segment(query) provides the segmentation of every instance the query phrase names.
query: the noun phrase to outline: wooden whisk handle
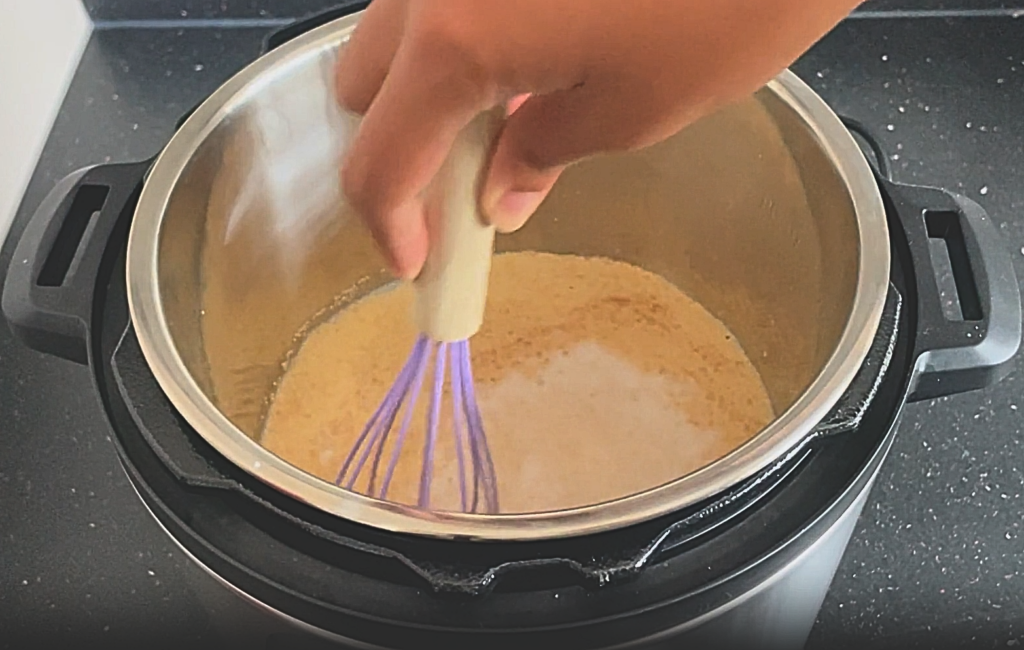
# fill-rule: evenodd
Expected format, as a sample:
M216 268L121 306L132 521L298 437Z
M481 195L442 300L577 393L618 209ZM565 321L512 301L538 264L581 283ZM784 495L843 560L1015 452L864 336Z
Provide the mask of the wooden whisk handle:
M415 293L414 318L419 330L435 340L445 342L465 340L474 335L482 325L487 294L495 231L493 227L485 223L480 211L480 191L489 154L505 116L504 109L496 108L479 115L463 129L427 194L425 206L430 237L430 250L422 271L414 281Z

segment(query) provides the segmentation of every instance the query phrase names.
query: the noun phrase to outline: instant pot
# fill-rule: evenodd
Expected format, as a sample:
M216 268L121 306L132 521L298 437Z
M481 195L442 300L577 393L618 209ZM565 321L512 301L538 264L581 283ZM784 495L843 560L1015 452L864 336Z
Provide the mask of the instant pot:
M883 154L859 124L841 120L796 76L786 71L753 96L702 120L671 139L642 151L599 157L570 167L529 225L497 241L498 251L531 250L612 257L658 273L684 290L732 330L762 377L778 417L748 442L707 467L638 495L567 511L500 515L424 512L354 494L310 476L266 451L259 443L261 420L301 328L390 281L372 241L343 201L335 171L358 123L333 101L333 62L367 3L353 2L286 28L268 39L266 52L185 117L167 147L153 160L86 168L60 182L37 210L18 242L3 291L3 312L20 341L34 349L90 366L124 471L151 514L189 557L225 587L255 606L260 623L225 627L225 634L272 646L322 643L355 648L521 648L541 642L568 648L678 647L685 642L736 647L800 647L805 641L908 402L984 388L1007 373L1021 340L1021 298L1008 251L981 206L958 194L892 182ZM872 168L853 132L876 158Z

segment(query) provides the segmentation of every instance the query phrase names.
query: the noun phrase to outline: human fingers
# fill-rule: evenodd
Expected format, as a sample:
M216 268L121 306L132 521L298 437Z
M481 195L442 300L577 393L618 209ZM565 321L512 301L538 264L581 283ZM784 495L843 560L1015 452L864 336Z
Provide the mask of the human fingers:
M340 52L335 71L335 90L338 103L348 110L360 115L366 113L384 82L400 43L405 22L406 9L404 0L375 0L365 11L352 35Z
M476 83L477 77L462 69L457 59L439 60L439 53L413 40L406 40L397 50L389 72L364 118L342 170L342 184L349 201L366 222L396 275L411 279L418 274L426 257L428 239L422 204L422 196L446 158L459 132L478 113L488 107L488 92Z
M483 195L483 207L488 220L502 232L511 232L521 227L541 204L567 165L586 156L603 151L631 149L651 143L670 134L680 121L651 105L638 106L637 93L628 88L616 87L611 83L595 84L529 98L509 118L500 137L490 165Z

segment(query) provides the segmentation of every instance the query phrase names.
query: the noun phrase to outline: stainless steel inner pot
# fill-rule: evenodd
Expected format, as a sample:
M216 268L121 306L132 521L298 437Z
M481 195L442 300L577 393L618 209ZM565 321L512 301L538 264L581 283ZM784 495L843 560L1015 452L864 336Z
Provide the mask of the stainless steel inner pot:
M752 97L707 118L665 142L642 151L591 159L569 169L538 213L518 234L498 237L498 251L531 250L605 256L630 262L668 278L730 327L762 375L778 418L730 455L669 484L613 502L557 512L492 516L425 512L351 493L303 472L259 446L259 432L270 394L305 324L391 280L371 240L340 194L337 168L357 124L334 104L333 69L337 52L359 19L358 13L313 30L263 56L224 84L188 119L155 162L138 203L129 241L127 276L132 317L143 350L157 381L184 418L218 451L259 479L313 506L342 517L389 530L423 535L498 540L564 537L624 526L683 508L731 486L782 457L812 430L847 388L865 356L879 322L889 275L889 237L880 194L860 149L827 105L792 73L785 72Z

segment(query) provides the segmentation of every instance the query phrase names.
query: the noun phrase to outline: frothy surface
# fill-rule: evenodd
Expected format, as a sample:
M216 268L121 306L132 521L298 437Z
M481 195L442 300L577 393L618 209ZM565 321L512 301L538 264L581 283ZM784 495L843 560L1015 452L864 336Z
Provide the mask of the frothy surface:
M658 486L702 467L742 444L774 417L762 380L726 327L695 302L660 277L633 266L606 259L524 252L498 255L494 260L484 328L470 341L477 394L495 464L502 512L546 511L602 502ZM311 474L332 482L353 443L396 377L416 337L410 317L411 287L404 286L364 298L311 331L288 365L270 407L261 441L268 449ZM417 502L428 396L423 392L388 497L404 503ZM450 414L445 410L436 457L431 506L442 510L458 510L459 491Z

